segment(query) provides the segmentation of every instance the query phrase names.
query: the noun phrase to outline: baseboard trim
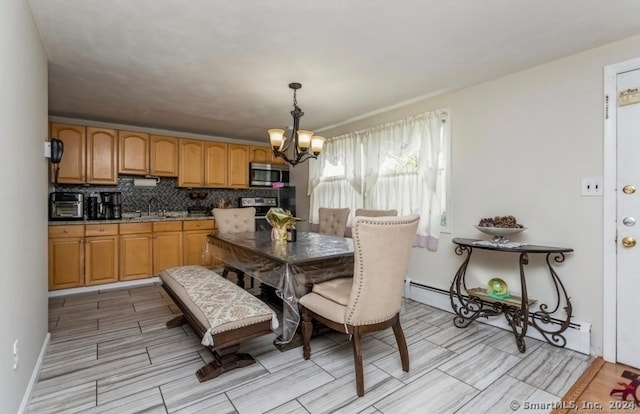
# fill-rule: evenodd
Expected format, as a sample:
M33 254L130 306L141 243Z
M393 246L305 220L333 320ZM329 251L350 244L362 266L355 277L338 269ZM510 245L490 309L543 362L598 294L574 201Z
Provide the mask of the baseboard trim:
M405 279L405 297L430 306L452 313L449 291L418 283L409 279ZM590 338L591 324L587 322L580 322L572 319L570 326L563 334L567 341L567 343L565 347L587 355L591 355L591 343ZM505 318L500 316L485 318L478 318L476 322L484 323L507 330L511 330ZM546 341L544 337L535 329L528 329L526 336L541 340Z
M19 409L18 413L20 414L27 413L28 407L31 400L32 393L39 376L45 355L46 355L50 341L51 335L50 333L47 333L37 360L31 375L31 377L22 399Z
M97 285L83 287L64 289L56 290L48 292L48 297L55 297L73 294L107 290L131 287L136 286L152 284L160 282L159 277L153 277L137 280L116 282Z

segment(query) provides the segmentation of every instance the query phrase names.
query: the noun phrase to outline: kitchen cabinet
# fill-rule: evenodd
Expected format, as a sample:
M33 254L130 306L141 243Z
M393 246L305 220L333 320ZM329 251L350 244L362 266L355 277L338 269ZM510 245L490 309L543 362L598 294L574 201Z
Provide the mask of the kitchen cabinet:
M179 163L178 186L193 188L249 188L249 145L229 144L220 142L184 139L179 139Z
M84 225L71 225L69 226L49 226L48 231L48 282L49 290L53 290L83 286L84 282Z
M118 143L115 130L103 128L87 127L79 125L56 123L50 123L50 136L60 139L64 145L64 151L62 159L59 165L58 182L65 184L97 184L112 185L117 184L117 154ZM55 178L52 170L51 181L53 182Z
M153 222L153 275L158 275L161 271L165 269L182 265L183 261L183 242L182 221L169 221L165 222Z
M249 146L237 144L228 144L228 188L249 188Z
M207 241L207 235L215 231L215 223L213 219L209 220L199 220L183 221L183 239L184 243L183 258L183 265L203 265L207 267L216 267L216 263L203 263L202 258L202 254L204 246Z
M183 187L199 188L204 187L204 154L205 148L204 141L200 140L179 139L179 163L178 186Z
M87 224L85 227L85 247L84 251L85 259L85 264L84 269L85 273L84 281L85 285L93 285L114 282L118 281L119 270L118 257L119 248L118 229L118 224Z
M205 183L206 187L215 188L223 188L227 187L228 179L228 164L227 160L228 148L228 144L226 143L208 141L205 144Z
M146 278L157 276L163 269L189 264L205 265L209 267L220 267L222 263L202 263L202 252L207 235L215 231L215 221L211 219L198 220L166 220L119 223L52 225L48 226L49 238L49 267L48 272L49 290L62 289Z
M120 224L119 232L120 244L119 260L120 264L119 280L131 280L145 278L152 276L153 266L153 259L152 222L145 222L143 223L128 223Z
M284 159L280 157L276 157L273 152L272 147L260 146L250 146L250 162L262 163L277 164L283 165L286 163Z
M165 177L177 177L179 161L178 156L179 151L178 146L178 138L166 136L152 135L150 137L150 151L149 155L150 163L150 169L149 171L151 175Z
M152 135L145 133L123 131L119 131L119 173L131 175L149 175L165 177L178 177L178 138L166 136Z
M109 224L103 225L90 225L49 226L49 289L51 290L114 282L118 280L118 224Z
M118 170L119 174L136 175L148 175L150 170L149 166L150 140L149 134L145 133L125 131L118 131L119 149L119 166Z

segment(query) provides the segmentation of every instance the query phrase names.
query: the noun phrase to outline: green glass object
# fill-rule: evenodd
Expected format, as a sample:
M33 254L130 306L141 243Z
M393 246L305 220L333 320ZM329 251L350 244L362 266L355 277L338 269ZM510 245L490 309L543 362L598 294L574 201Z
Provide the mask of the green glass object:
M505 281L499 278L491 278L487 284L487 295L493 298L500 299L504 299L509 297L508 285Z

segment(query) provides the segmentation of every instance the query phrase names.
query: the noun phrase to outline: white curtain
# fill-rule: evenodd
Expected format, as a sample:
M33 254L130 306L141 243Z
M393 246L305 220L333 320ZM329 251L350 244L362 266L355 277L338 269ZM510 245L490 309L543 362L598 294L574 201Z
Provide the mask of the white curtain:
M349 207L352 212L350 219L357 208L380 209L397 209L400 215L419 213L421 217L415 242L419 246L436 250L439 236L442 211L440 197L442 192L439 174L443 162L442 147L448 132L447 111L434 111L398 121L337 137L327 141L324 152L310 166L309 194L311 198L310 222L317 223L319 207Z
M309 217L310 223L318 223L318 207L349 207L352 212L362 207L362 189L363 185L362 178L363 159L361 137L357 134L348 134L343 136L332 139L330 143L326 143L323 152L310 165L308 193L311 207Z

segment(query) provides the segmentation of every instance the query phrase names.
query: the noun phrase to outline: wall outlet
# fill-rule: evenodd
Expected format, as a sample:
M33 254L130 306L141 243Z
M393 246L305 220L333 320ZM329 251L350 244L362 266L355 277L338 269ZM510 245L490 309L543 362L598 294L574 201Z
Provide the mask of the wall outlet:
M602 177L583 177L581 180L581 196L603 196L603 181Z
M13 370L16 370L18 366L18 345L19 341L17 338L14 342L13 347Z

